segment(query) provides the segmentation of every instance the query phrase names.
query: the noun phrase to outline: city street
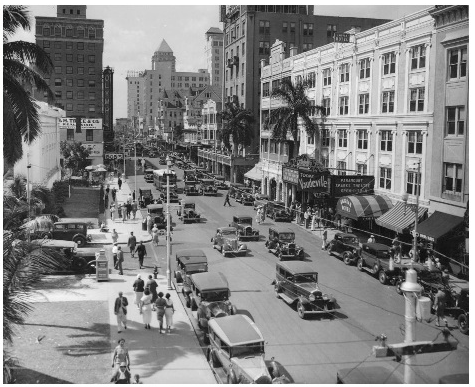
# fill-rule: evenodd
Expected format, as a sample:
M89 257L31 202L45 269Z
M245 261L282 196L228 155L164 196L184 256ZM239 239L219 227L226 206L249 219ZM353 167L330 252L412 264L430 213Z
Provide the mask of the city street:
M321 240L294 224L284 223L296 233L296 243L304 247L306 254L305 260L311 263L319 273L319 283L323 291L336 297L339 309L333 316L312 316L305 320L300 319L293 308L275 297L272 282L275 277L275 265L277 258L266 250L264 243L272 223L268 218L264 224L253 226L259 229L262 239L258 242L247 242L250 253L244 257L223 257L218 251L213 249L210 241L218 227L228 226L234 214L255 215L251 206L245 207L231 199L232 207L223 207L225 191L217 191L221 194L217 197L192 196L187 199L196 202L197 210L204 219L202 223L183 225L174 215L173 253L180 249L199 248L205 252L209 261L209 271L226 274L232 292L231 301L238 307L238 313L246 314L254 320L266 338L266 358L276 357L296 383L335 383L337 370L344 368L363 367L374 361L402 376L405 367L391 358L375 358L371 352L377 335L384 334L388 337L388 343L399 343L404 341L404 298L397 294L394 287L381 285L378 280L364 272L358 272L355 266L346 266L337 258L329 255L321 250ZM459 343L457 351L418 355L412 362L418 382L437 383L439 378L445 375L466 372L468 367L469 338L459 332L453 319L449 319L451 333ZM441 331L432 323L417 323L416 340L442 339ZM139 175L137 179L137 187L151 187L155 195L156 190ZM162 242L157 252L162 261L167 251ZM183 187L182 170L175 168L179 180L178 187ZM127 180L131 188L135 185L134 177L130 175ZM172 270L175 263L172 256Z

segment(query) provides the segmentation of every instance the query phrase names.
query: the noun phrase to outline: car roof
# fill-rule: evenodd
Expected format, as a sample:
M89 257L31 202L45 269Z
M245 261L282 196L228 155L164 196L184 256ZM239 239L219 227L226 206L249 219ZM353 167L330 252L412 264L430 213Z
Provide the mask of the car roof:
M78 247L76 243L72 241L57 240L51 239L36 239L31 241L32 244L35 244L40 245L44 247L58 247L71 248Z
M80 224L86 226L87 226L87 223L82 221L76 221L72 220L74 221L63 221L55 222L54 225L63 224Z
M147 209L157 209L162 208L163 210L163 204L149 204L148 206L147 204Z
M358 237L354 234L348 233L337 233L336 232L335 237L338 236L345 238L346 237L353 237L357 238Z
M252 216L244 215L234 215L235 218L248 218L246 219L251 218L252 220Z
M221 289L229 289L228 282L226 278L222 273L209 272L200 273L192 274L191 278L197 288L202 291Z
M363 243L363 246L366 246L374 250L382 251L386 251L390 249L390 246L385 245L380 243Z
M196 249L183 249L185 250L180 250L176 252L176 259L180 259L182 262L187 263L206 263L207 259L206 254L202 251L204 250Z
M234 227L219 227L218 230L223 231L232 231L236 232L238 230Z
M206 179L201 179L202 184L204 182L214 182L214 180L213 179L205 178Z
M288 233L290 232L295 234L295 232L291 229L287 227L283 226L273 226L268 229L273 230L279 233Z
M280 267L279 266L292 273L318 273L309 263L300 261L282 261L277 263L277 267Z
M236 346L242 344L258 342L264 341L262 334L255 323L246 315L240 314L235 314L237 315L226 316L210 320L209 325L216 334L226 343L231 346Z

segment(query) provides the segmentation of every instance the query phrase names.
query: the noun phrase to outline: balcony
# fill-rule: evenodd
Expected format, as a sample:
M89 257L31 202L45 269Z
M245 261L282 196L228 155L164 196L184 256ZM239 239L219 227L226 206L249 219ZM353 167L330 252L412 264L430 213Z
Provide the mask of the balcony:
M239 64L239 56L234 56L233 59L233 64L236 66L240 65Z
M227 62L227 66L228 68L232 68L233 66L233 59L228 59Z

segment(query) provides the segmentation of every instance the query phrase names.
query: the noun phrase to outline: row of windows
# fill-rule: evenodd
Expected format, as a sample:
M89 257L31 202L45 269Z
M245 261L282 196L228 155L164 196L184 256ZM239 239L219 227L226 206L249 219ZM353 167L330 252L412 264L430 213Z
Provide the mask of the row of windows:
M63 79L61 78L55 78L54 83L54 87L59 87L63 86ZM67 77L65 85L68 87L73 87L74 85L73 79ZM85 87L85 80L83 79L77 79L77 87ZM88 87L96 87L96 81L94 80L88 80Z
M233 89L232 85L229 89L229 96L231 97L234 95L239 95L239 85L236 85ZM244 96L244 90L245 88L244 83L241 83L241 96ZM225 91L225 96L228 96L228 88L226 88Z
M271 154L279 154L285 156L289 155L288 154L288 143L284 142L279 143L273 140L263 139L261 141L261 153L265 153L269 152Z
M242 21L241 28L241 30L240 29L239 23L237 23L229 29L229 33L226 33L225 38L225 44L226 46L238 39L245 36L245 21ZM240 30L241 34L240 36Z
M41 35L46 37L48 36L69 37L84 38L95 39L97 34L98 35L102 34L100 29L98 34L96 33L96 29L92 27L86 28L80 26L74 29L74 28L66 26L60 26L58 25L53 28L48 25L37 25L36 28L36 34Z
M76 99L80 100L85 98L85 92L83 91L77 91L76 94ZM61 90L57 90L53 93L55 93L55 98L59 99L63 98L63 95ZM94 92L88 92L88 100L96 100L96 93ZM66 99L73 99L73 91L66 91Z
M294 14L298 13L298 6L296 5L260 5L256 6L256 11L260 12L279 13L287 13Z
M53 47L56 49L61 50L65 48L67 50L72 50L73 48L73 42L71 41L61 42L63 41L55 41L53 42L49 40L44 40L43 43L43 48L47 49L51 48L51 43L54 43ZM85 46L84 42L77 42L75 47L79 50L84 50ZM90 50L95 50L96 48L96 43L88 43L87 45L87 49Z
M74 68L73 66L65 66L65 74L73 74ZM55 66L54 69L55 74L62 74L63 72L63 67L61 66ZM88 75L95 75L96 71L95 67L89 67L88 70ZM77 67L76 70L77 70L77 74L81 74L79 75L85 74L84 72L85 68L83 67Z
M76 57L76 61L79 62L84 62L85 58L85 54L77 54ZM62 53L55 53L54 56L54 60L57 61L62 61L63 57ZM88 55L88 62L91 63L95 63L96 61L96 55ZM73 58L73 54L66 54L65 57L67 62L73 62L74 56Z
M66 106L65 106L61 103L57 103L56 106L60 107L60 108L69 112L74 110L73 108L73 104L71 103L66 103ZM87 111L90 113L95 113L96 111L96 105L94 104L89 104L88 107ZM76 109L79 112L85 112L85 105L83 104L77 104Z
M92 129L86 129L86 141L94 141L94 130ZM75 129L67 129L67 140L70 141L74 141Z

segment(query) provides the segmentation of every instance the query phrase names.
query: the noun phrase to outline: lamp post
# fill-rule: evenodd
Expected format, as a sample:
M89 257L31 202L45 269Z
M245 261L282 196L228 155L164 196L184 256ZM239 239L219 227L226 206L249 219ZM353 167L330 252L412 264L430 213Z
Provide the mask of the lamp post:
M170 254L171 254L170 227L171 224L170 219L170 193L169 168L171 165L171 158L167 155L166 159L167 169L166 167L167 179L167 203L166 214L167 226L166 224L167 229L166 233L167 233L166 239L167 243L166 272L168 289L170 290L172 289L171 282L170 259L171 259Z

